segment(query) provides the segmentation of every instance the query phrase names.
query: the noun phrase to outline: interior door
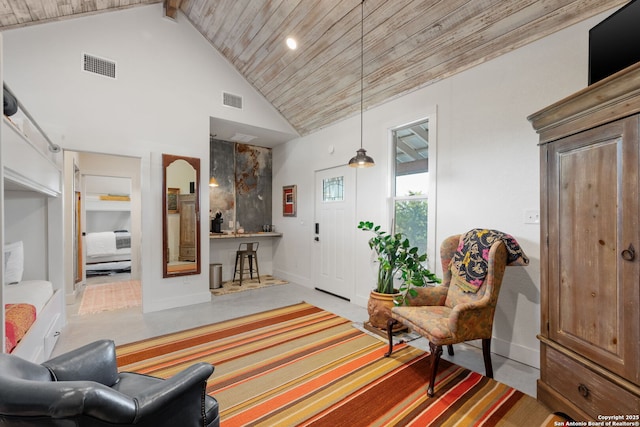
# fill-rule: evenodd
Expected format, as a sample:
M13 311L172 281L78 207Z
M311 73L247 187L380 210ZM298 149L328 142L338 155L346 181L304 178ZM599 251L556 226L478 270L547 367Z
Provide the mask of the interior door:
M353 267L354 251L354 239L357 226L355 215L355 169L345 166L318 171L315 175L315 205L314 270L314 285L318 289L348 300L353 298L355 286L355 276Z

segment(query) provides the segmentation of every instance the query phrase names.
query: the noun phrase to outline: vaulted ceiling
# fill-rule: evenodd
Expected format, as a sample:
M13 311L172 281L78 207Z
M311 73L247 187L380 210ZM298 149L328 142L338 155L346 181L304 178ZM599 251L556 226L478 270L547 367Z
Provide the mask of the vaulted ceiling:
M365 109L432 83L479 64L609 9L626 4L628 0L368 0L363 3L359 0L164 0L165 15L189 20L216 49L303 135L360 112L361 31L364 30L364 61L363 100ZM154 3L163 0L0 0L0 30ZM284 42L287 37L295 37L298 43L297 50L289 50ZM364 26L361 27L361 4L364 8Z

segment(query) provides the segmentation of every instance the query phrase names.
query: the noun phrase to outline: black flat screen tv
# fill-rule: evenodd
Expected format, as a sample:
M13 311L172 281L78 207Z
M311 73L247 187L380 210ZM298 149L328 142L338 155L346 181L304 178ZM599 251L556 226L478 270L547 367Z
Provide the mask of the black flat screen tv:
M623 69L640 61L640 0L633 0L589 30L589 86Z

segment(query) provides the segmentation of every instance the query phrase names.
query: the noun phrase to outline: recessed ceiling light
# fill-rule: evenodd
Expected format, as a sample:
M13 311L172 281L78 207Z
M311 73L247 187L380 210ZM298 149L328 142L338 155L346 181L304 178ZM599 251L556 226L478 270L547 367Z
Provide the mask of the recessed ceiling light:
M295 50L297 47L297 42L294 38L290 37L289 36L286 40L286 43L288 47L292 50Z

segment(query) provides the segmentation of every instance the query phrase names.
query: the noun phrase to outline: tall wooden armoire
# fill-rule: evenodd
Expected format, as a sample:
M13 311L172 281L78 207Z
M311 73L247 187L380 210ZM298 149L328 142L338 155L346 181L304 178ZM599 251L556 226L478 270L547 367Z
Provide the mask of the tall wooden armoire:
M193 194L180 194L179 197L180 227L179 240L179 261L195 261L197 256L196 249L196 195L192 193Z
M537 389L538 399L555 411L563 412L576 420L589 420L608 415L637 416L640 412L640 182L639 172L640 112L640 62L530 116L529 120L540 136L541 166L541 329L539 337L541 344L541 375Z

